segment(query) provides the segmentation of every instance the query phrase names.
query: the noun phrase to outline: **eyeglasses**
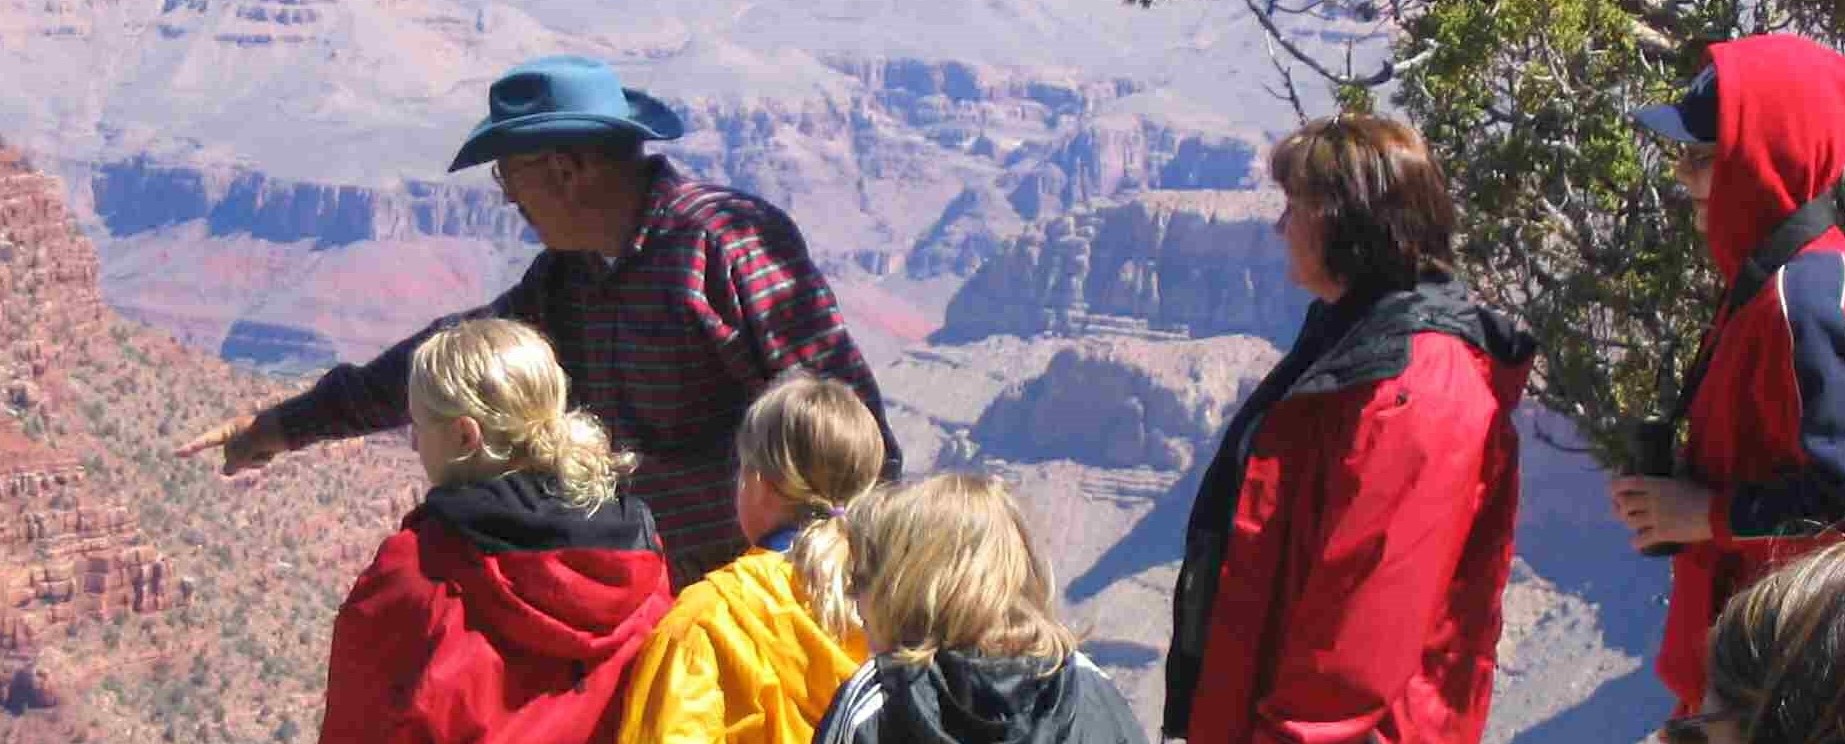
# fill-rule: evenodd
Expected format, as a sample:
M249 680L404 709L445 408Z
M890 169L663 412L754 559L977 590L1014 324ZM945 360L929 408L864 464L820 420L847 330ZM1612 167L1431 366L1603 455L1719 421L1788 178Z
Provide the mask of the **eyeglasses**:
M1717 156L1717 147L1713 144L1696 143L1681 145L1678 151L1679 162L1694 170L1702 170L1710 168L1714 163Z
M1726 712L1714 712L1669 719L1665 722L1662 728L1663 737L1667 744L1708 744L1709 738L1706 728L1709 724L1734 719L1733 714Z
M509 179L517 172L531 165L543 162L543 158L512 162L503 172L498 162L491 166L491 176L502 191L507 191Z

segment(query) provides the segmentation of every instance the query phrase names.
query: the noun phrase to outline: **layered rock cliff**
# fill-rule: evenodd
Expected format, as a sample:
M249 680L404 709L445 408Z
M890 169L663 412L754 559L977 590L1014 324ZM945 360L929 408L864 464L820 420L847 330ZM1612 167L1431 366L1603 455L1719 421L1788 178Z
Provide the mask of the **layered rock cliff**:
M37 172L23 154L0 143L0 355L0 389L7 390L7 404L15 415L26 415L62 387L60 357L88 348L102 329L105 310L95 289L99 268L96 255L77 231L60 198L61 185L54 179ZM39 301L48 294L62 294L56 303ZM88 287L91 291L63 293L69 287Z
M995 334L1028 336L1044 333L1073 336L1095 333L1128 334L1151 338L1191 338L1233 333L1256 335L1282 344L1291 339L1309 298L1286 280L1286 253L1271 226L1280 209L1280 195L1270 191L1158 192L1144 193L1114 204L1084 209L1034 225L1005 243L993 260L984 262L948 306L945 327L932 338L945 342L959 342Z
M1057 353L1040 376L1008 388L983 412L971 431L980 456L1022 462L1064 459L1106 468L1145 468L1161 471L1186 471L1222 430L1226 418L1281 355L1270 343L1254 337L1226 336L1193 341L1162 343L1123 338L1091 340Z
M1237 188L1248 182L1254 146L1240 137L1135 115L1097 115L1104 105L1139 92L1142 86L1128 79L1085 78L1048 70L1010 69L954 62L833 55L823 59L845 88L841 96L748 101L666 92L689 129L685 140L659 146L695 175L753 191L792 212L820 254L956 253L961 247L925 237L930 228L966 210L952 203L966 189L999 189L1012 209L1030 220L1058 213L1067 206L1138 189ZM430 178L393 180L383 172L360 184L303 181L274 177L257 168L136 157L72 166L67 173L113 237L124 237L179 223L202 219L213 236L244 235L279 243L310 241L321 247L432 235L506 241L533 237L481 173L437 179L443 162L428 162L421 170ZM450 138L458 145L470 120L459 120ZM934 259L923 259L916 271L935 272Z
M321 248L348 245L362 241L402 239L429 236L455 236L508 241L520 240L528 231L516 211L507 206L497 188L482 185L414 181L383 187L287 181L247 168L163 164L142 156L129 160L97 164L89 178L89 195L96 213L112 236L124 237L195 220L204 221L210 236L245 235L276 243L308 241Z
M30 665L43 637L55 627L83 617L108 621L124 613L158 613L185 599L169 562L141 531L138 521L119 494L102 493L91 487L77 458L29 441L14 421L0 418L0 497L9 520L0 526L0 590L9 608L0 612L0 648L14 657L10 667L0 663L0 680L10 679L13 670Z
M1085 650L1109 671L1148 725L1156 721L1163 697L1162 658L1170 640L1169 605L1190 512L1224 425L1279 353L1264 340L1235 336L1193 340L995 336L968 344L915 350L877 373L895 412L892 419L919 460L911 467L969 469L998 473L1010 484L1061 584L1066 620L1087 631ZM1624 528L1606 517L1605 478L1586 457L1554 449L1536 435L1540 428L1555 437L1568 434L1557 417L1534 409L1515 413L1522 437L1523 485L1514 569L1506 592L1491 720L1483 740L1492 744L1605 740L1641 741L1670 704L1646 667L1661 628L1665 565L1631 556Z
M1177 125L1159 117L1113 113L1111 107L1145 91L1129 79L920 59L833 55L823 59L837 91L823 96L739 99L690 93L670 99L689 127L685 139L659 147L690 174L760 194L793 213L818 260L831 271L905 272L913 278L971 274L1031 219L1050 220L1072 205L1144 189L1239 186L1250 181L1251 140L1198 124ZM231 359L301 370L366 357L438 313L485 301L511 282L534 249L532 233L480 170L448 177L431 161L425 179L392 179L383 173L360 184L287 180L255 167L141 155L119 160L63 163L77 201L105 236L110 304ZM469 119L461 119L451 137L458 142Z
M1136 116L1117 115L1086 122L1069 137L1056 142L1046 151L1042 161L1018 172L1009 200L1022 216L1033 219L1060 212L1067 207L1143 189L1192 190L1246 189L1254 185L1251 169L1255 153L1254 145L1241 139L1221 134L1189 132Z
M108 622L124 615L157 613L171 608L180 592L169 562L144 534L124 494L93 487L80 460L81 444L45 445L27 435L47 436L47 410L69 403L69 381L64 374L69 356L89 345L88 334L100 334L95 255L84 246L58 199L56 182L35 172L19 153L0 147L0 392L0 513L0 595L7 605L0 612L0 698L11 711L54 706L69 680L58 678L69 669L39 664L45 645L57 645L64 627L81 620ZM92 289L46 302L63 287L87 286ZM133 659L145 649L134 649L123 656Z
M390 434L286 456L251 477L220 479L213 462L176 460L170 449L221 417L293 392L289 386L244 373L113 314L100 300L96 253L63 208L58 181L34 172L16 151L0 148L0 508L0 692L0 700L21 717L0 716L0 738L27 744L92 740L250 741L309 734L318 714L328 628L339 596L382 537L417 499L422 474L404 441Z

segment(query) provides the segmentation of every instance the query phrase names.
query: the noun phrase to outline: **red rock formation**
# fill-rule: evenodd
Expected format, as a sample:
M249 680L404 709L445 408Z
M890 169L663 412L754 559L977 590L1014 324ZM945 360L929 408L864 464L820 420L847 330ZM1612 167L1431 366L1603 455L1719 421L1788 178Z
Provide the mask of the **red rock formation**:
M10 710L23 710L29 708L45 708L54 707L60 703L59 691L49 672L34 665L17 668L10 676L6 705Z
M33 633L31 625L23 615L13 612L0 612L0 650L11 651L17 651L31 647L33 639ZM0 699L4 699L4 694L0 692Z
M175 439L209 425L232 406L261 404L291 393L291 385L244 373L182 347L172 337L125 322L101 302L94 248L77 232L58 200L56 182L30 173L16 155L0 146L0 339L0 700L15 702L14 712L61 698L69 703L93 699L87 690L107 678L127 689L144 690L180 667L226 684L210 695L220 710L255 711L282 699L292 720L309 720L320 696L315 674L281 674L324 663L324 630L332 620L318 593L298 589L348 583L414 497L405 489L422 475L401 437L382 437L377 448L358 441L282 458L255 478L219 479L200 464L169 457ZM20 737L18 733L62 715L108 731L110 740L156 740L174 736L206 743L268 739L276 729L274 717L211 714L212 707L130 694L126 704L0 719L0 738L25 744L72 741L70 731L52 725ZM189 605L184 618L146 616ZM163 516L144 527L138 520L144 509ZM190 565L199 554L218 558Z
M97 262L60 202L57 181L34 172L20 154L0 146L0 287L7 289L0 297L0 360L0 598L7 606L0 618L0 680L9 680L4 698L12 709L53 706L59 698L45 671L34 663L47 630L83 615L109 617L126 612L154 612L167 608L164 559L147 542L119 493L101 493L90 486L76 450L67 444L43 442L42 410L66 388L56 371L60 356L89 349L106 317L96 286ZM45 301L47 288L82 287L88 291L60 292L55 302Z
M12 515L0 523L0 597L10 609L0 611L0 678L9 681L0 696L12 710L54 706L61 698L47 671L33 664L46 630L84 616L105 620L124 613L155 613L174 606L166 591L167 560L144 539L129 509L90 489L80 466L72 457L28 439L10 417L0 416L0 507Z

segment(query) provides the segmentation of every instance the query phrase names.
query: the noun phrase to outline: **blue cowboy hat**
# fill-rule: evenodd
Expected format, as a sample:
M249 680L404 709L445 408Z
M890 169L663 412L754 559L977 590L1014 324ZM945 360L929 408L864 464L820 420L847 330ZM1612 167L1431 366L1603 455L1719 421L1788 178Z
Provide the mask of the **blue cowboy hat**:
M664 103L640 91L623 87L615 71L603 62L579 56L549 56L528 61L508 71L489 89L489 116L473 129L448 170L452 172L511 155L623 137L637 137L643 140L673 140L683 135L683 121Z

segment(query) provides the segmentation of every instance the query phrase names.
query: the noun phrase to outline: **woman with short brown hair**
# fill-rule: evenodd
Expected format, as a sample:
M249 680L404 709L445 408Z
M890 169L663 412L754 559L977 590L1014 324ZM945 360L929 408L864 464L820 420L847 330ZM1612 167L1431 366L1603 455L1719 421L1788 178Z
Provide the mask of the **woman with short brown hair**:
M1442 170L1416 132L1398 122L1372 116L1344 116L1312 122L1276 145L1268 164L1288 200L1276 227L1287 243L1290 279L1317 297L1292 348L1236 413L1200 486L1186 535L1186 553L1175 593L1164 732L1202 742L1476 742L1484 728L1500 626L1500 595L1508 576L1518 487L1517 436L1511 418L1528 374L1534 343L1473 301L1450 269L1455 214Z
M1410 290L1426 275L1451 273L1455 212L1443 172L1419 136L1406 126L1386 119L1348 115L1315 121L1284 140L1270 154L1270 173L1289 197L1289 206L1303 208L1303 214L1284 214L1282 226L1299 223L1299 227L1316 229L1325 238L1317 242L1324 252L1322 263L1328 275L1360 289Z

